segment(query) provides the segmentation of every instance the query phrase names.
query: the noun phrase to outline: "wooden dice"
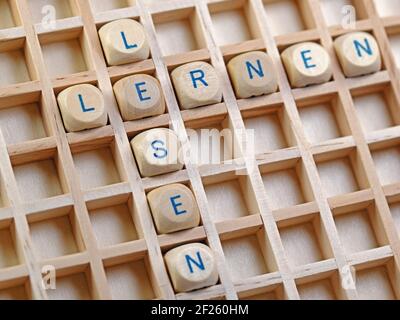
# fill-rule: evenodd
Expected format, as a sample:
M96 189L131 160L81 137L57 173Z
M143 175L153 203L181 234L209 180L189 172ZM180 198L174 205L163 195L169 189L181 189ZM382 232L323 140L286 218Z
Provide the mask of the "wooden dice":
M123 19L111 22L103 26L99 31L99 35L103 48L107 62L111 66L113 66L130 63L147 59L149 57L150 51L143 26L135 20L129 19Z
M309 85L319 84L327 82L332 78L332 74L331 61L329 56L325 49L319 44L311 42L306 42L291 46L284 51L281 56L287 72L292 87L297 88L305 87Z
M197 204L194 196L191 190L183 184L173 184L153 190L149 193L147 197L158 233L162 234L166 234L197 227L200 222L200 216Z
M353 32L339 37L335 40L334 45L335 49L344 73L348 77L355 77L380 71L382 66L381 54L376 40L371 34L364 32Z
M258 96L272 93L277 91L278 86L276 73L271 58L264 52L257 51L242 54L237 56L230 61L227 66L236 95L240 99L249 98L253 96Z
M195 62L183 65L175 69L171 74L172 81L174 85L178 99L182 109L189 109L221 102L222 98L222 91L217 73L211 65L205 62Z
M145 118L146 117L159 115L165 113L165 103L160 84L154 77L144 74L139 74L124 78L115 83L114 87L114 91L120 110L123 120L128 121Z
M187 292L215 285L219 279L214 255L210 248L205 245L198 243L188 244L174 249L168 252L165 256L165 261L174 287L176 292Z
M105 108L102 92L95 86L87 84L83 84L70 87L62 91L58 96L58 102L65 128L69 132L75 132L105 126L107 123L108 117Z
M181 170L184 166L181 160L181 146L177 136L173 131L164 128L154 129L142 133L138 135L130 142L141 174L144 177L150 177Z

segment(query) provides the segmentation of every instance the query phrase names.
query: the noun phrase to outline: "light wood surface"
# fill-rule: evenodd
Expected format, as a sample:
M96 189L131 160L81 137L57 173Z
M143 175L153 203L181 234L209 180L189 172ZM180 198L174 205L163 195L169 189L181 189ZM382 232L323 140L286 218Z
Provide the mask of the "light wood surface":
M399 299L400 245L400 174L399 161L400 133L400 91L399 52L400 8L395 0L296 0L154 0L121 1L117 0L0 0L0 199L0 298L29 299L294 299L318 298L355 299L364 298ZM244 129L254 129L256 156L236 149L231 156L241 161L200 166L187 161L178 171L156 177L142 177L129 142L145 130L170 127L179 138L185 152L191 145L186 128L230 128L236 141ZM168 235L157 235L147 199L149 191L175 183L190 186L199 209L201 226ZM217 285L187 293L176 293L163 259L165 252L189 243L204 243L212 250L219 279ZM107 126L83 132L67 133L57 103L57 95L66 88L81 84L93 84L102 92L109 122ZM135 74L148 74L158 79L166 102L167 113L149 118L124 122L112 86L119 80ZM268 95L237 100L226 65L235 56L251 51L266 51L275 67L279 91ZM171 71L195 60L212 64L220 84L223 102L182 111L171 81ZM117 66L107 65L98 33L99 28L117 19L135 19L143 25L151 54L146 60ZM292 89L281 58L284 49L301 42L320 43L330 57L333 75L329 82L305 88ZM346 79L334 47L335 38L355 31L368 32L375 37L381 52L382 70L374 74ZM340 7L347 4L355 5L357 20L352 30L342 28ZM42 267L51 265L56 271L58 290L45 290L42 286ZM55 6L57 22L52 30L42 24L41 5Z

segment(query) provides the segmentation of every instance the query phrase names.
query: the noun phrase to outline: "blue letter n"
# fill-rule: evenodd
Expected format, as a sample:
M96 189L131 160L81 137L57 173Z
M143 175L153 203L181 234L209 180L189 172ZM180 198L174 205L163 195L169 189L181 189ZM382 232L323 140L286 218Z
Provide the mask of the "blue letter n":
M197 252L197 260L199 261L194 260L191 256L187 255L185 256L187 265L188 265L190 272L190 273L194 273L194 272L193 268L192 263L199 269L203 271L205 270L205 267L201 257L200 252Z

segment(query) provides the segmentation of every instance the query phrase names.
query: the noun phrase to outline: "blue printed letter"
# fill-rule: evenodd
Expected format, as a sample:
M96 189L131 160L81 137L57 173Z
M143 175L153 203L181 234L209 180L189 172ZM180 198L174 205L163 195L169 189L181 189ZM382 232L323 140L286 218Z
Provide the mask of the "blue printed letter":
M81 94L78 94L78 100L79 98L81 108L84 113L88 112L92 112L95 111L95 108L87 108L84 102L83 97Z
M248 61L246 61L246 65L249 76L252 81L254 78L254 76L252 70L261 78L264 77L264 72L262 67L261 62L260 60L257 60L257 68Z
M308 56L305 55L311 53L311 50L303 50L305 51L301 51L301 54L305 67L308 69L316 67L316 65L315 64L311 64L309 63L312 59L312 57Z
M200 81L204 86L208 87L208 83L204 80L205 75L204 71L200 70L194 70L190 72L190 74L193 86L196 90L198 87L197 82Z
M163 141L159 140L156 140L151 143L151 145L152 147L155 152L154 154L153 152L154 157L158 159L162 159L168 156L168 150L162 147L166 145L165 144Z
M180 215L187 213L187 211L185 210L179 211L178 207L182 206L183 204L175 201L181 198L181 195L176 195L178 196L171 197L170 200L173 207L174 211L177 216Z
M373 53L372 49L368 40L369 39L365 39L365 46L362 45L358 40L354 40L354 44L357 51L358 56L361 58L362 56L362 52L361 50L365 51L368 55L372 55Z
M190 272L190 273L194 273L193 266L192 268L192 263L196 265L200 270L204 271L205 269L205 267L201 257L200 252L197 252L197 257L198 261L194 260L193 258L188 255L185 256L187 265L188 265Z
M126 49L133 49L138 47L138 45L136 44L132 44L134 45L129 44L126 37L125 32L121 31L121 33L120 33L124 44Z
M147 89L141 89L140 87L144 86L146 84L145 82L135 83L136 90L138 94L140 101L144 101L151 100L151 97L148 96L146 97L143 96L143 93L147 92Z

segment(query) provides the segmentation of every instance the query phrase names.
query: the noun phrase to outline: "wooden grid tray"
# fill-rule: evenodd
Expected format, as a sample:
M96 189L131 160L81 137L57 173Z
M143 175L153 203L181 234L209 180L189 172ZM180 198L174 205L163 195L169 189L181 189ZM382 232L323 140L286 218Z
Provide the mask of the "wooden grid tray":
M27 299L215 299L400 298L400 78L400 2L396 0L300 0L296 1L238 0L0 0L0 177L1 185L0 234L0 298ZM187 163L185 170L160 177L141 179L129 143L130 138L147 129L170 126L188 143L186 128L220 127L226 124L236 133L245 128L254 129L256 134L256 170L251 170L254 155L239 155L243 163L199 166ZM333 38L348 31L340 27L340 6L354 4L357 12L356 30L371 31L379 41L384 61L384 71L352 80L344 78L332 47ZM200 241L208 244L216 254L220 281L216 286L190 293L175 294L163 262L162 253L181 244ZM169 235L156 235L146 198L146 191L174 182L181 182L192 186L201 212L202 225L195 229ZM95 83L104 93L110 121L108 126L82 133L65 133L55 97L63 88L82 83ZM148 119L123 123L113 94L112 83L135 72L153 74L160 80L168 104L168 113ZM221 77L224 103L187 111L179 110L169 74L178 65L197 60L210 61ZM226 61L237 54L253 50L267 50L277 67L280 91L272 95L237 101L226 70ZM121 18L137 18L145 27L151 48L152 59L124 66L107 68L96 31L105 23ZM318 41L327 49L333 60L334 80L323 85L291 90L279 54L288 45L304 41ZM57 270L57 290L44 290L41 284L43 267L51 265ZM58 20L51 32L41 24L43 5L55 6Z

